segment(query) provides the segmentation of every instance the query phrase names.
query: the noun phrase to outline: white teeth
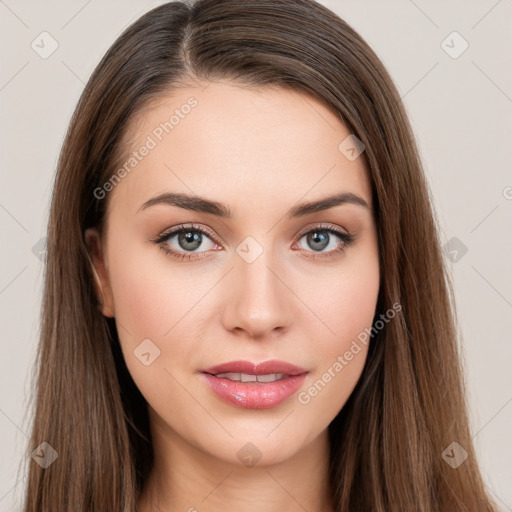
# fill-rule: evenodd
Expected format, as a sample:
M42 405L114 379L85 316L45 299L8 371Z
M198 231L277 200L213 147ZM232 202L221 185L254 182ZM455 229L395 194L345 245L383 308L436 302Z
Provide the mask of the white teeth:
M279 380L285 377L285 374L280 373L276 373L263 375L255 375L243 373L235 373L231 372L229 373L225 373L217 374L216 377L221 378L225 378L229 380L243 382L259 382L263 383L272 382Z
M285 375L286 374L281 374L277 374L257 375L257 381L260 382L274 382L274 381L282 379Z

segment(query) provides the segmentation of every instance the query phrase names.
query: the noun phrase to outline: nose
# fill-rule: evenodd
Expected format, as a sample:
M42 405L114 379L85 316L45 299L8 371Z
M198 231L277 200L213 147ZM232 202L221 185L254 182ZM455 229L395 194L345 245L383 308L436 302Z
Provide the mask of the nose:
M236 255L234 267L226 283L225 307L223 314L223 324L226 329L240 335L244 334L248 337L260 339L265 339L286 331L291 324L294 297L293 293L287 285L285 273L282 268L270 256L270 251L264 251L256 260L249 262Z

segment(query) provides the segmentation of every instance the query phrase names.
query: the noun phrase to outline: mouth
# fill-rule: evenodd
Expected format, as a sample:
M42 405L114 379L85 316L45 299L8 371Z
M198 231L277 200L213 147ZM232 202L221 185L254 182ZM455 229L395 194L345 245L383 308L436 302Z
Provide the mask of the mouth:
M255 409L262 409L275 407L285 401L299 389L303 383L308 371L305 369L283 361L273 360L260 363L254 363L247 361L235 361L200 370L202 376L209 387L223 402L239 407Z

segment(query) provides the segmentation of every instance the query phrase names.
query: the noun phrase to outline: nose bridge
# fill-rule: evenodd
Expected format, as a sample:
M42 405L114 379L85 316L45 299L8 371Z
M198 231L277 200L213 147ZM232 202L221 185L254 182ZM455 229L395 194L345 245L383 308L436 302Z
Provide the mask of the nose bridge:
M278 327L286 327L289 323L290 317L289 292L278 277L280 267L273 256L274 252L269 245L272 238L267 238L267 245L251 237L247 237L237 246L234 258L234 271L232 277L232 300L229 301L226 327L233 329L238 327L247 331L253 336L265 334Z

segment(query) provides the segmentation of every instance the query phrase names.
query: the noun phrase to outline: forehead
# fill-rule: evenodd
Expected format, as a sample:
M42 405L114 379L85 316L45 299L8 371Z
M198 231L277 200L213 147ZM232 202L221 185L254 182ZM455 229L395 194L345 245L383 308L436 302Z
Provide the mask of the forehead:
M128 171L120 184L115 187L113 194L131 202L134 209L138 208L150 195L171 190L197 194L234 203L256 201L262 198L293 203L301 199L311 200L329 193L345 191L356 193L371 203L371 193L367 175L362 158L351 161L340 151L339 146L351 133L341 122L337 115L312 96L297 91L274 87L256 88L230 82L204 82L193 86L179 88L160 97L140 112L130 125L124 141L127 150L125 159L119 164Z

